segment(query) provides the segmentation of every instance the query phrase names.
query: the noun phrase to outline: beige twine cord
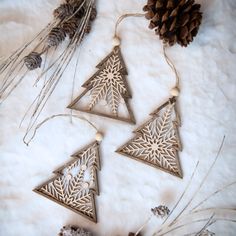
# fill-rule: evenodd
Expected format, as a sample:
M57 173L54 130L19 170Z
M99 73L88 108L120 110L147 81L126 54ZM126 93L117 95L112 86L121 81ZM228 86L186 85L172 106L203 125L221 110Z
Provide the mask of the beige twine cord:
M180 85L180 78L176 68L174 64L171 59L167 56L166 50L168 47L168 46L164 44L163 47L163 53L166 61L169 66L174 73L176 78L176 82L175 87L179 89Z
M180 78L176 68L174 64L170 58L168 56L166 52L166 50L168 46L165 44L163 44L163 54L167 63L173 72L174 72L176 80L175 88L180 89ZM119 36L118 35L118 28L120 24L121 24L123 20L129 17L143 17L146 15L142 13L126 13L128 14L124 14L119 17L115 25L115 27L114 38L118 38L120 40Z
M85 117L81 117L76 115L70 114L56 114L58 115L54 115L47 118L37 125L34 130L32 135L28 141L26 141L27 137L27 133L23 138L23 142L28 146L30 143L34 138L39 128L47 122L55 118L60 117L67 117L71 118L72 117L86 122L97 132L99 132L98 128L91 122L87 119Z
M122 21L126 18L131 17L142 17L146 15L142 13L126 13L128 14L124 14L119 17L117 21L115 26L115 30L114 37L118 37L118 27Z

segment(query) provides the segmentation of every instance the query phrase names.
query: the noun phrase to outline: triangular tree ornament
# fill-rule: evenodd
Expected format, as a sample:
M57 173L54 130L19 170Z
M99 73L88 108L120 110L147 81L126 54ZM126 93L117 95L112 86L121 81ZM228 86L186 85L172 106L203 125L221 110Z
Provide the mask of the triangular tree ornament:
M85 88L85 91L72 102L68 107L68 108L77 110L118 120L131 123L135 123L135 119L132 111L129 105L128 100L132 97L130 92L128 86L126 79L127 71L119 46L115 46L110 54L97 65L98 71L88 80L81 86ZM107 103L106 110L104 105L100 104L105 101ZM88 97L88 100L81 102L84 97Z
M83 149L71 156L74 158L74 159L59 169L53 172L58 176L51 179L45 183L35 189L34 191L79 214L94 222L97 222L97 218L95 202L95 194L99 196L99 191L97 177L97 170L100 170L99 147L99 143L96 141L91 144L87 146Z
M180 122L179 117L176 110L176 98L174 97L170 99L151 114L152 115L152 119L148 121L135 131L136 136L116 151L119 153L134 159L140 161L167 172L178 177L182 178L182 173L179 161L178 151L181 151L181 144L180 139L178 133L178 126L180 126Z

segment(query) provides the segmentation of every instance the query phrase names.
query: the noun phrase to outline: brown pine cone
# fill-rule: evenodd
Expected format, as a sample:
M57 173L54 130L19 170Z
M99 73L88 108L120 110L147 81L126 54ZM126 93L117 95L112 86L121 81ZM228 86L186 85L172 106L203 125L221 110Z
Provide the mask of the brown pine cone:
M74 13L74 8L71 4L67 3L68 4L62 4L57 8L54 10L53 14L55 18L63 19L70 16Z
M72 18L66 21L61 25L63 26L61 26L64 31L69 37L71 39L72 39L78 28L79 23L77 18L76 17L72 17Z
M135 233L130 232L128 236L135 236ZM137 236L141 236L140 232Z
M50 47L57 46L66 38L66 34L64 30L61 28L59 27L56 27L52 28L52 29L48 35L47 42L47 46Z
M91 11L90 20L90 21L94 21L97 15L97 11L95 6L94 6Z
M145 17L150 20L149 29L155 29L156 35L157 33L162 41L172 47L176 42L182 46L187 47L189 43L193 41L193 38L197 35L202 18L202 14L200 11L200 4L195 4L195 0L148 0L147 5L145 5L143 9L146 13Z
M24 63L29 70L34 70L41 67L42 59L39 53L36 52L32 52L24 58Z
M83 2L83 0L66 0L66 3L70 4L74 6L78 6L82 4Z
M76 226L72 226L68 225L63 227L58 235L59 236L92 236L92 233L86 230L85 230L82 228Z

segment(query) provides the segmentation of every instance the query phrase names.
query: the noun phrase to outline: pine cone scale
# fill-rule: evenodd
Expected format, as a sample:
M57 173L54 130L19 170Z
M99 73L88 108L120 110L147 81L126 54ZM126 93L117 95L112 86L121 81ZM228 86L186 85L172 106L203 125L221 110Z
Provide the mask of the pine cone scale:
M166 8L169 9L173 8L174 6L174 2L172 1L168 1L167 4Z
M167 21L169 17L169 13L167 11L162 17L162 19L160 19L164 22Z
M176 17L178 13L179 8L174 9L171 13L170 16L171 17Z
M189 22L189 18L190 18L188 14L186 12L181 19L180 21L180 25L183 26L184 26Z
M171 32L175 29L177 20L175 17L173 21L171 24L170 28L169 29Z
M188 35L188 28L185 26L181 28L180 33L180 37L181 39L185 39Z

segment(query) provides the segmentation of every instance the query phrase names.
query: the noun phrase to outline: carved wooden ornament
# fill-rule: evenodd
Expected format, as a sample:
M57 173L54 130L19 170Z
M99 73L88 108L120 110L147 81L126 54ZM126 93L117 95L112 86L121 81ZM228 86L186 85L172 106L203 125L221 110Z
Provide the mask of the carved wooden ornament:
M135 124L135 119L132 111L129 105L128 100L132 97L130 92L128 86L127 82L125 78L127 74L127 70L119 47L117 45L110 54L97 65L98 71L88 80L81 86L85 88L83 93L74 100L68 107L68 108L89 113L106 117L118 120ZM87 96L89 97L88 101L84 101L82 106L82 99ZM106 102L107 106L101 105L101 102Z
M169 173L178 177L182 178L182 173L179 161L178 151L181 151L181 144L180 139L178 133L178 127L180 126L180 122L179 117L176 111L176 101L175 97L170 99L151 114L153 117L134 132L137 135L116 151L119 153L134 159L145 163Z
M45 183L36 188L34 191L79 214L94 222L97 222L97 218L95 202L95 194L99 196L99 192L97 176L97 170L100 170L99 147L99 143L96 141L86 147L73 155L74 160L73 160L54 172L57 176L51 179Z

